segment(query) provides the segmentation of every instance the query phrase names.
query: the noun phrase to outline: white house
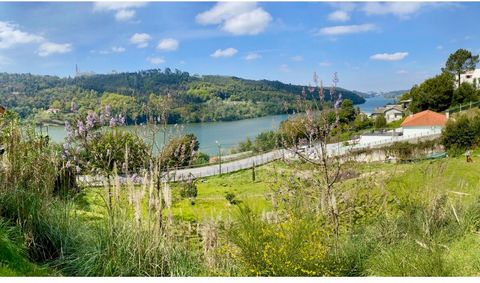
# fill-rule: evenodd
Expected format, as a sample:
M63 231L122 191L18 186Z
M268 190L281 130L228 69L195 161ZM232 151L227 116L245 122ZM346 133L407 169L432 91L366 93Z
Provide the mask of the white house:
M480 69L476 69L472 71L468 71L464 74L461 74L460 77L460 83L467 82L473 85L477 88L480 87Z
M403 109L399 106L395 105L390 107L388 106L387 106L384 112L384 113L387 123L390 123L394 121L401 120L403 117Z
M381 115L385 117L387 123L390 123L394 121L401 120L403 117L404 110L401 105L386 105L388 106L377 108L376 108L372 114L372 118L377 117Z
M414 136L432 134L441 133L442 128L445 126L447 120L447 116L430 110L426 110L415 114L408 116L401 125L403 130L403 136Z

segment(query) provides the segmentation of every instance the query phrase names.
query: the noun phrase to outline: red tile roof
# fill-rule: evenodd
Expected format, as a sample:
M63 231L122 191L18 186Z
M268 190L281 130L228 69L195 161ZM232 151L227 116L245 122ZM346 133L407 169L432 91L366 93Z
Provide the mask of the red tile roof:
M428 110L424 110L426 111L423 111L407 117L401 125L402 127L415 126L444 126L446 123L447 119L446 115L441 114L433 111Z

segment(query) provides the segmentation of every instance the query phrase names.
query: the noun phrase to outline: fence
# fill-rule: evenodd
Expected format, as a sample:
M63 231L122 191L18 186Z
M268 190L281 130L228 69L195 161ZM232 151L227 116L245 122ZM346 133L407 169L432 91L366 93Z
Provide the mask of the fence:
M344 153L357 150L373 148L381 146L389 145L397 142L416 141L427 138L429 139L438 138L441 134L441 130L431 130L431 131L423 133L413 135L403 136L392 136L392 138L368 143L352 145L353 146L345 146Z
M480 101L476 101L478 102L469 102L469 103L458 106L453 107L448 109L443 112L448 113L450 113L448 114L459 112L470 109L475 107L476 108L480 106Z
M289 151L285 149L281 149L266 153L238 160L199 167L194 167L172 170L162 179L165 181L170 180L175 181L186 180L190 178L194 179L229 173L250 168L254 165L263 165L279 159L285 159L286 155ZM327 148L327 154L335 156L343 155L353 151L364 149L369 149L392 144L396 142L409 141L417 141L423 139L431 139L439 137L442 131L434 130L426 133L406 136L395 136L390 139L362 144L349 145L347 146L342 143L330 144ZM104 183L101 176L79 176L77 181L92 186L100 186ZM122 180L127 178L129 177L121 177Z

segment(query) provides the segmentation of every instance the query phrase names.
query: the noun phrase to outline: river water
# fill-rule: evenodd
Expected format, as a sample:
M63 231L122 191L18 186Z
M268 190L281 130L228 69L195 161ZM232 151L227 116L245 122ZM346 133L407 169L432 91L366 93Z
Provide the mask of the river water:
M288 115L273 115L258 118L227 122L194 123L179 125L168 125L167 133L174 134L179 132L184 133L192 133L197 137L200 143L200 150L210 155L217 154L219 149L216 142L218 141L221 150L226 153L240 142L245 140L247 137L253 140L258 134L265 131L278 129L280 122L288 119ZM393 102L393 99L388 99L383 97L367 98L364 104L358 105L361 111L367 113L371 113L374 108L384 106L385 104ZM43 133L47 132L52 140L59 143L63 142L66 134L63 126L51 126L42 128ZM149 136L147 128L140 126L125 126L124 129L130 131L135 131L144 136ZM160 144L163 140L163 133L159 132L155 138Z

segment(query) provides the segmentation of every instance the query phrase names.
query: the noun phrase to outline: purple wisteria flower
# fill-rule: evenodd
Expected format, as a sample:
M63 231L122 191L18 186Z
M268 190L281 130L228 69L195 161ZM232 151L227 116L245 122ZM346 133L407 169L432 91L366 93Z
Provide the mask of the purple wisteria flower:
M71 111L75 113L78 111L78 105L74 102L72 102L71 105Z
M84 124L83 121L79 120L77 122L78 131L78 135L83 136L85 132L86 134L87 129L86 129Z
M110 106L108 105L106 105L102 110L100 114L100 123L103 124L107 123L109 120L111 114L110 110Z
M125 125L126 119L125 120L125 116L121 115L118 115L117 122L120 126Z
M109 125L111 128L115 127L117 124L117 119L113 117L110 119Z
M93 112L91 112L87 115L86 122L86 127L88 130L94 128L95 126L95 117Z

